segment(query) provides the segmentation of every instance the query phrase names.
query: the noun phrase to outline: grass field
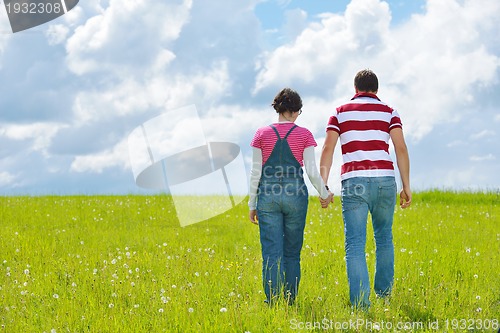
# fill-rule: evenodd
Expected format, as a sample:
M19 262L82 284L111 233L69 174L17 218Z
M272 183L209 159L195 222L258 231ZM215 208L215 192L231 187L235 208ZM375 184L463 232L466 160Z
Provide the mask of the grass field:
M261 284L261 261L258 228L247 221L247 207L243 204L217 218L183 228L179 226L171 198L167 196L78 196L0 197L0 332L273 332L314 331L445 332L498 331L500 316L500 193L457 193L433 191L414 194L414 203L409 210L396 209L394 228L396 259L396 278L391 303L373 299L369 313L352 311L348 304L348 290L345 269L341 209L338 201L327 210L322 210L316 198L311 198L302 254L302 278L299 298L293 306L278 305L271 308L265 307ZM374 265L374 246L371 225L367 256L372 273Z

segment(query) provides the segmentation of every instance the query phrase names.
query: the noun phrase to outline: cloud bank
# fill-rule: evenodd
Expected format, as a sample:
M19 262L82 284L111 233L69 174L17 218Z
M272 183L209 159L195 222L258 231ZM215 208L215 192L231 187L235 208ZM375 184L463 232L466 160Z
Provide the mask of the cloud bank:
M81 3L68 14L34 31L14 35L0 34L0 79L4 88L0 98L0 181L2 193L123 193L139 191L134 184L128 160L127 136L134 128L165 111L192 104L199 110L207 139L234 142L240 145L248 162L250 141L256 129L275 120L276 116L269 105L277 91L286 85L298 90L304 101L304 111L297 123L310 128L321 145L327 120L336 107L353 96L353 75L361 68L371 68L380 77L379 97L401 113L411 153L413 186L417 188L498 188L498 123L500 50L498 13L500 4L497 0L427 0L422 11L397 24L391 24L396 14L394 2L377 0L352 0L342 12L325 11L317 16L309 14L307 5L295 5L295 1L279 1L279 7L284 13L286 23L272 31L274 42L269 43L266 19L255 14L262 1L220 1L209 3L198 0L151 1L128 0L90 0ZM6 30L5 13L0 13L0 29ZM334 171L338 169L340 161L336 159Z

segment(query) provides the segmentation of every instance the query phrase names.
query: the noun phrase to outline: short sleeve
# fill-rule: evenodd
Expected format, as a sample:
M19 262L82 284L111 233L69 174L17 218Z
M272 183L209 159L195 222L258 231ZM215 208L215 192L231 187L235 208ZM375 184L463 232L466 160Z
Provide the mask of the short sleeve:
M250 146L260 149L262 149L261 138L261 131L259 128L255 134L250 144Z
M311 146L316 147L317 145L316 141L315 141L314 137L310 131L306 129L304 132L304 148L311 147Z
M326 130L327 131L334 131L340 134L340 127L337 115L334 115L330 117L328 123Z
M395 110L393 110L389 128L389 130L391 130L395 128L402 128L402 124L401 119L397 111Z

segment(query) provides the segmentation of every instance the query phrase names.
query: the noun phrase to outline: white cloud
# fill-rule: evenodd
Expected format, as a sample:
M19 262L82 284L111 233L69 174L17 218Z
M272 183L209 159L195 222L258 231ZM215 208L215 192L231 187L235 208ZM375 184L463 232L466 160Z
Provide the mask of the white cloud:
M87 172L98 173L102 173L105 169L115 167L122 169L130 169L130 162L128 156L127 140L124 139L112 148L103 151L96 154L88 155L76 156L71 164L70 170L79 173Z
M287 37L291 39L295 38L302 33L303 29L306 28L307 20L308 16L307 12L301 9L297 8L295 9L287 10L285 13L285 20L284 29Z
M474 155L469 158L471 161L476 162L491 161L496 160L496 157L492 154L491 153L486 155L480 156Z
M329 114L353 95L353 77L358 69L370 67L380 76L379 96L402 113L405 132L415 139L410 142L413 170L419 172L411 182L428 186L464 187L473 184L498 184L495 162L495 125L500 118L489 105L494 105L499 82L498 14L500 5L497 0L428 0L424 12L396 25L391 25L391 12L386 2L379 0L353 0L342 14L325 13L317 17L311 16L307 6L283 13L286 20L276 33L276 42L289 41L276 48L263 45L266 33L252 9L260 0L237 1L221 0L214 2L184 0L86 0L41 33L18 35L0 34L0 81L12 92L2 94L0 100L2 111L0 130L0 155L1 177L7 190L16 186L32 189L39 187L77 190L97 188L103 193L109 188L123 188L125 174L133 185L125 139L132 129L167 110L195 103L200 112L207 140L224 140L239 144L244 154L248 154L250 141L256 129L277 120L277 116L269 105L277 91L288 85L298 90L304 101L303 112L296 123L311 130L318 140L318 158ZM340 157L336 157L330 185L338 191ZM0 24L10 31L7 18L0 17ZM290 0L283 0L281 10L285 12Z
M415 15L405 24L394 28L390 27L391 14L387 3L379 0L353 0L347 7L345 15L323 14L319 22L310 24L294 41L265 54L258 64L259 71L254 88L255 93L267 88L292 84L305 90L313 89L311 93L328 100L333 96L346 98L353 94L353 77L358 70L367 67L373 69L380 78L379 96L402 114L405 131L417 140L422 138L440 123L460 120L467 108L476 102L473 90L497 84L500 58L490 51L497 34L496 13L500 12L500 2L491 0L482 2L445 0L441 1L428 0L425 14Z
M52 138L56 135L59 130L66 127L66 125L58 123L30 123L32 124L21 125L17 124L5 125L0 128L0 135L8 139L20 141L29 140L33 142L30 149L36 151L46 152L46 149L50 146Z
M8 172L0 172L0 187L5 186L11 185L14 182L16 178L14 175Z
M47 29L45 33L48 40L49 45L55 45L63 43L66 39L69 32L69 27L68 29L65 25L59 24L55 24L57 25L50 25L48 29Z
M205 71L196 74L192 76L178 75L171 77L166 77L159 73L155 75L155 71L151 70L150 76L139 82L132 78L127 79L102 91L93 90L80 92L76 97L73 109L75 116L75 124L79 126L92 122L98 122L109 119L143 113L151 109L160 109L176 107L191 104L195 101L216 101L229 89L230 81L226 63L221 61ZM158 63L154 63L150 69L155 69Z
M6 49L9 41L11 38L11 28L9 24L9 19L8 19L6 11L0 10L0 69L2 69L3 65L1 60L2 56ZM4 6L0 2L0 5Z
M189 104L195 99L203 103L216 101L228 88L230 82L228 77L226 63L218 63L208 72L204 72L190 77L180 76L169 79L158 77L151 78L143 87L134 81L127 81L115 87L103 92L81 92L77 98L74 109L76 120L74 126L85 126L93 122L97 126L102 127L102 131L117 131L113 128L106 128L113 119L122 119L151 110L165 110ZM76 156L72 165L72 170L78 171L101 172L105 169L118 166L115 157L116 146L110 153L109 149L84 156ZM116 134L125 137L130 133L119 132ZM124 165L119 159L118 165ZM101 110L108 110L104 115Z
M151 55L155 56L162 49L165 44L177 39L182 28L188 21L192 0L185 0L178 5L173 5L159 1L149 2L134 0L111 0L108 6L103 13L92 17L82 26L78 27L68 41L66 46L68 54L68 64L70 69L79 75L91 72L111 71L114 75L133 68L120 68L125 64L135 63L137 68L142 68L143 61L149 64Z
M483 131L476 133L470 136L471 139L474 140L480 140L486 138L495 136L496 134L494 131L490 130L483 130Z

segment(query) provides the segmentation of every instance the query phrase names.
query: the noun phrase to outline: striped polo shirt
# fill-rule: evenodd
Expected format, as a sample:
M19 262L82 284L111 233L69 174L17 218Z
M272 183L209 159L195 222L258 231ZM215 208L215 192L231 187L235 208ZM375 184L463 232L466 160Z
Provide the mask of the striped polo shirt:
M287 139L289 145L292 153L301 166L303 166L303 153L305 148L312 146L316 147L317 145L311 132L307 129L303 127L297 126L290 134ZM251 146L262 150L263 164L264 166L271 154L277 141L277 137L275 131L268 125L257 130L251 143ZM281 138L284 138L286 134L295 124L292 122L284 122L282 123L274 123L273 125L277 130Z
M342 180L354 177L378 177L395 175L393 162L389 154L389 147L390 131L394 128L402 128L400 116L396 111L381 101L375 94L367 93L358 93L347 103L336 109L336 114L330 117L326 131L332 130L339 133L343 162L341 173Z

